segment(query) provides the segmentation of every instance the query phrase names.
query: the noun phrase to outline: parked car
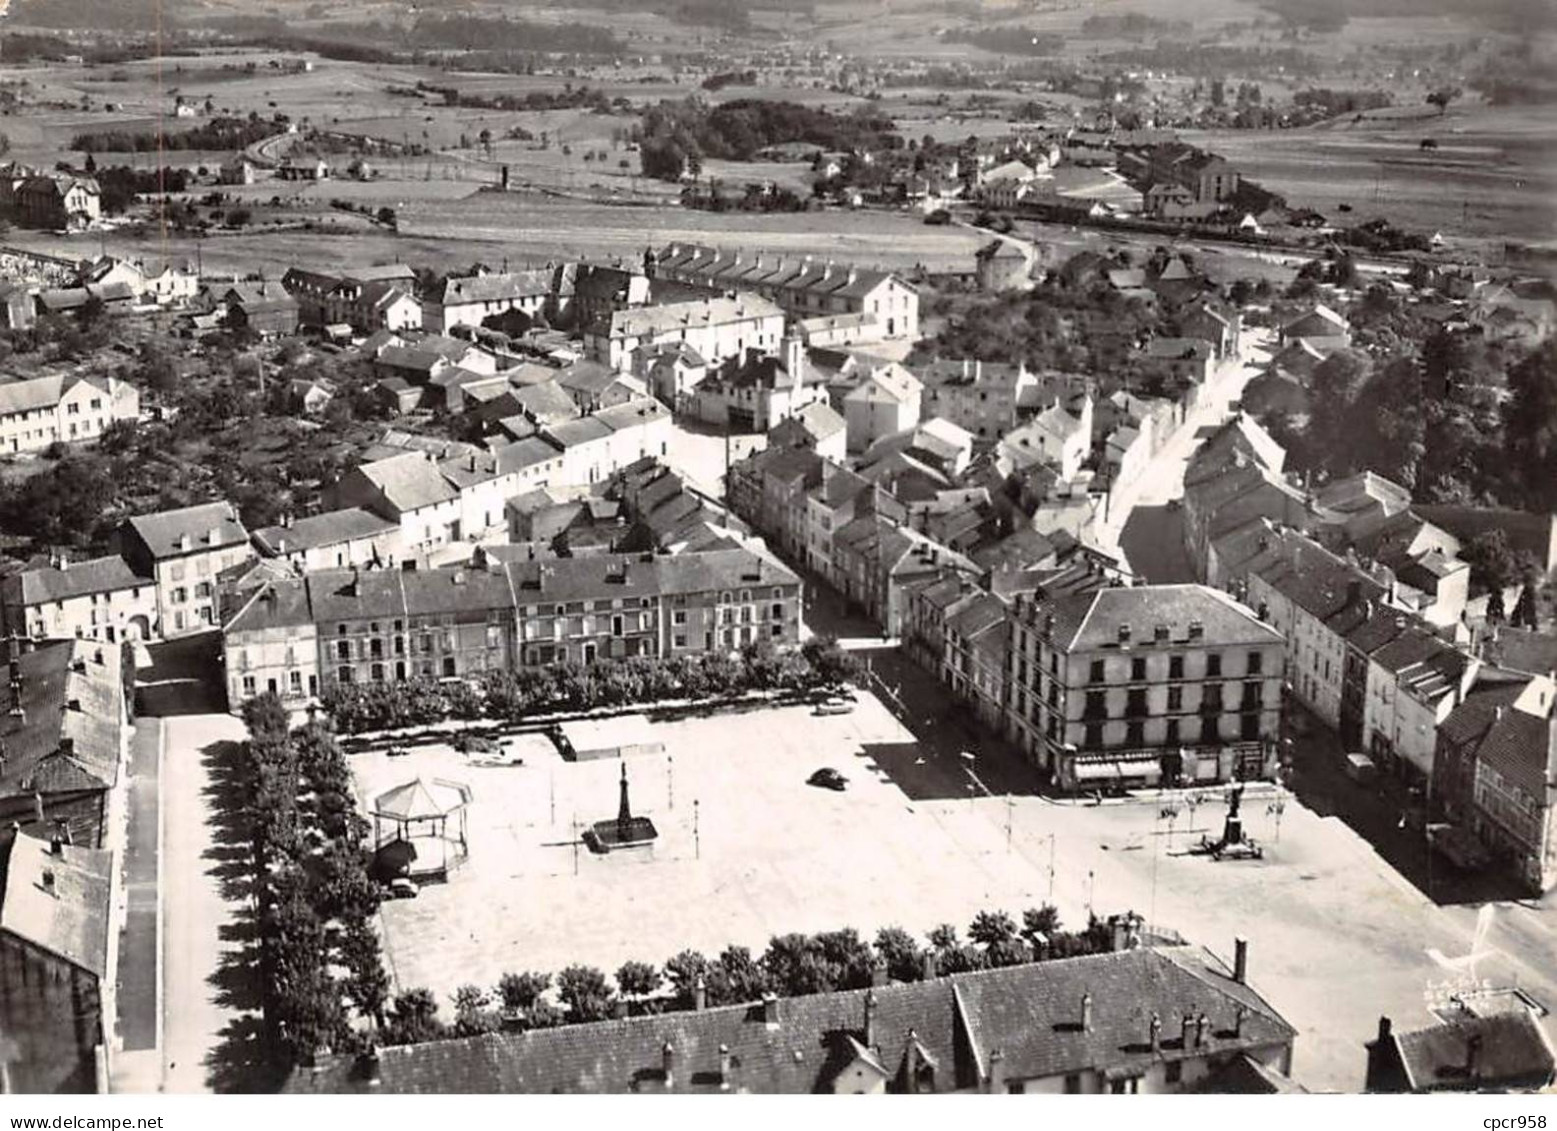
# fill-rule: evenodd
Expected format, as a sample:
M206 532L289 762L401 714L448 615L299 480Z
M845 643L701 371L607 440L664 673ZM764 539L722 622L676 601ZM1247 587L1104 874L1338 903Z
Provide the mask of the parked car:
M485 736L464 733L455 738L454 745L456 750L467 755L478 754L488 755L500 753L501 748L497 742Z
M838 715L851 713L855 707L854 700L838 696L830 696L817 703L813 713L817 715Z
M420 892L417 886L411 879L404 877L397 877L389 882L387 886L387 898L394 899L416 898Z
M1370 784L1377 778L1377 766L1370 757L1361 753L1348 753L1346 757L1346 772L1348 777L1360 784Z
M807 780L807 784L818 787L842 792L846 789L848 779L836 770L829 767L817 769Z
M951 220L951 214L949 210L944 208L940 208L932 211L925 216L924 224L935 226L949 224Z

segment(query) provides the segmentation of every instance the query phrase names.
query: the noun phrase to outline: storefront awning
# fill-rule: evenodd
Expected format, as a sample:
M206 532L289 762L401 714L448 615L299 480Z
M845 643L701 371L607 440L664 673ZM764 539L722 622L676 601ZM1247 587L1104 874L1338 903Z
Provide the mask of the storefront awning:
M1079 762L1075 764L1074 769L1076 781L1118 780L1122 775L1120 766L1118 762Z

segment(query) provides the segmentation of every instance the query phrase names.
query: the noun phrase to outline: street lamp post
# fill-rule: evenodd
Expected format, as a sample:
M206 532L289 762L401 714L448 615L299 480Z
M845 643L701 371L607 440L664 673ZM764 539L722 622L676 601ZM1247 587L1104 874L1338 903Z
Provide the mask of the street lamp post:
M700 860L700 821L699 800L694 798L694 814L693 825L695 854L695 858Z
M1095 874L1094 870L1089 869L1087 875L1088 890L1087 903L1087 909L1089 922L1094 917Z
M673 755L667 754L667 792L668 808L674 810L674 764Z

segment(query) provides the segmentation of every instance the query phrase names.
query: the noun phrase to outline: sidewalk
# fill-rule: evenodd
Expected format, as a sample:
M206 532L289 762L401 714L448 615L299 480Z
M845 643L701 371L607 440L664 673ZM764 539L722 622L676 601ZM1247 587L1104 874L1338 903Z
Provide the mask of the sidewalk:
M144 1093L161 1091L159 952L160 948L159 847L162 724L160 719L141 717L136 722L128 767L128 827L122 865L127 914L119 942L118 975L118 1029L124 1045L114 1059L113 1091L123 1093Z

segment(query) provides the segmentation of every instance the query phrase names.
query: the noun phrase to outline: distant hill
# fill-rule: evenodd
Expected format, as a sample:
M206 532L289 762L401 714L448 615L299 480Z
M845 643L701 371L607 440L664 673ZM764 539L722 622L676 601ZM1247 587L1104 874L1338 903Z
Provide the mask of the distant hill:
M1350 19L1368 18L1460 16L1493 30L1522 33L1557 28L1557 4L1552 0L1258 0L1259 6L1294 24L1318 31L1341 30Z

